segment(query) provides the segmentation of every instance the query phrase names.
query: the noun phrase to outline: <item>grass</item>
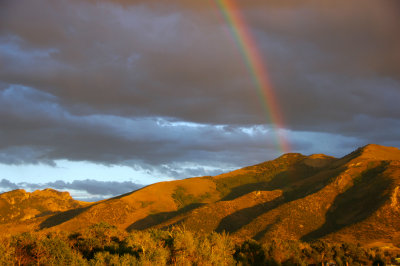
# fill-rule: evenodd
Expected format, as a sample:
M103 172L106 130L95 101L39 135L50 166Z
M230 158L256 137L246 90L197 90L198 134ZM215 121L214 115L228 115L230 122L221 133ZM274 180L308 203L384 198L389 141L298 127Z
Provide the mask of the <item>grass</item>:
M198 196L197 197L192 194L187 193L185 189L181 186L178 186L172 195L172 197L177 205L179 209L183 208L192 204L196 204L201 203L205 200L211 197L211 193L207 192Z

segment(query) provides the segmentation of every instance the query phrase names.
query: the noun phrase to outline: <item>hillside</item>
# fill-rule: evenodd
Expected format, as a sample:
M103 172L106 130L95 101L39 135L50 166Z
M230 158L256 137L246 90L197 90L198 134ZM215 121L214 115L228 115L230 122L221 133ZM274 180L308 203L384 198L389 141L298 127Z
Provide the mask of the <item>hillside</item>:
M37 227L37 223L44 219L58 213L64 212L90 205L90 203L77 201L72 198L68 192L61 192L51 189L38 190L31 193L25 191L25 190L20 189L0 194L0 228L0 232L3 233L17 231L25 231Z
M360 242L366 245L375 245L400 246L400 149L374 145L367 145L339 159L320 154L307 156L293 153L284 155L276 159L213 177L200 177L154 184L133 192L107 200L85 205L72 199L65 194L46 189L46 195L54 200L44 201L41 206L35 198L38 192L26 193L21 190L0 194L0 222L19 231L31 229L50 231L73 231L83 229L89 225L103 221L128 231L152 228L163 228L183 224L189 230L209 232L214 231L220 232L225 231L240 239L253 238L261 241L273 238L306 240L323 239L331 241Z

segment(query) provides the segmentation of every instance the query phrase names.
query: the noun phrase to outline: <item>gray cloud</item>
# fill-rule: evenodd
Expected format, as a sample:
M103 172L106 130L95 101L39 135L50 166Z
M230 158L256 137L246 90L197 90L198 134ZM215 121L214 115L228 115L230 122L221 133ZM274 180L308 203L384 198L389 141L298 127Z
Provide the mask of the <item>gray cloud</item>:
M128 181L123 182L109 181L100 181L85 179L87 180L75 180L71 182L65 182L60 180L46 184L43 186L50 187L57 189L69 189L85 191L90 194L95 195L118 195L133 191L138 189L142 187L142 185L136 184L132 182Z
M270 125L266 123L266 116L250 75L221 15L209 1L171 1L167 5L157 1L127 1L5 0L0 3L0 162L8 164L40 163L55 164L55 160L90 161L98 163L127 165L173 176L200 175L270 159L279 154ZM357 146L368 143L400 146L400 106L397 102L400 97L400 37L397 33L400 23L400 9L397 1L341 1L252 1L240 2L243 14L259 46L286 121L287 132L294 150L305 153L322 152L339 156Z
M30 191L33 190L40 189L51 188L59 190L67 190L72 191L72 196L79 195L81 199L85 199L89 201L96 198L101 198L119 195L133 191L143 187L143 185L137 184L130 181L119 182L115 181L99 181L90 179L82 180L75 180L71 182L67 182L59 180L53 182L43 183L30 183L24 182L18 183L14 183L6 179L2 179L0 182L0 188L7 189L26 189ZM84 192L84 196L80 194L73 191Z
M230 167L242 161L243 157L239 152L244 152L249 154L243 163L254 163L266 156L264 151L270 149L272 154L277 155L274 142L264 140L269 138L273 139L274 135L267 127L261 126L242 127L232 126L212 126L193 123L173 121L161 118L131 118L112 115L90 115L80 116L72 114L63 108L56 97L52 97L34 89L20 86L10 86L0 92L0 109L3 116L4 127L0 141L0 161L9 164L38 163L47 163L55 165L54 160L63 159L78 161L88 160L105 164L120 164L147 169L155 170L160 169L169 175L178 174L177 169L181 172L180 177L184 173L201 173L199 166L189 167L178 167L179 164L194 164ZM175 170L171 170L171 165L175 165ZM232 153L239 153L233 157Z
M6 189L11 190L18 189L19 187L18 185L6 179L2 179L1 181L0 179L0 187Z

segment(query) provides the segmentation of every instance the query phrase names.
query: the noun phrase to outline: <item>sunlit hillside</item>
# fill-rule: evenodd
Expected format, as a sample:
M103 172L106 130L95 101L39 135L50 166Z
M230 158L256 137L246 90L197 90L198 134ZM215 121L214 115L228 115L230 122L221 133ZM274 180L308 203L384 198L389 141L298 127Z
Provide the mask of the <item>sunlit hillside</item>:
M37 191L30 193L20 190L0 194L1 214L0 221L3 235L32 230L45 232L54 231L64 231L71 232L84 229L93 224L105 222L127 232L152 228L164 229L176 226L183 226L188 230L202 232L226 232L241 240L251 238L262 241L278 239L309 241L319 239L341 242L361 243L368 246L383 245L394 247L400 245L400 153L399 149L375 145L369 145L359 149L344 157L339 159L320 154L308 156L297 154L286 154L276 159L221 175L191 178L176 181L156 183L136 191L113 198L90 204L74 201L68 194L50 190Z

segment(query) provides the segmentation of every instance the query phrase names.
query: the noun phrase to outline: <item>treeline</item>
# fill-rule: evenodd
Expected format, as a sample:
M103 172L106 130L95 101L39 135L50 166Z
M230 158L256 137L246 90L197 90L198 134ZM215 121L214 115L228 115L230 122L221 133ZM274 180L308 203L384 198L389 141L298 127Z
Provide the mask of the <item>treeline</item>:
M396 263L396 259L399 255L377 249L365 249L358 245L346 244L334 244L318 241L308 243L293 241L273 240L267 243L260 243L254 240L240 241L226 234L210 233L195 233L179 227L168 230L155 230L135 231L130 233L122 232L115 227L104 223L100 223L92 226L83 232L70 234L60 233L25 233L1 239L0 244L0 265L164 265L168 264L177 265L301 265L328 263L334 263L338 265L364 265L369 264L382 265L390 263Z

